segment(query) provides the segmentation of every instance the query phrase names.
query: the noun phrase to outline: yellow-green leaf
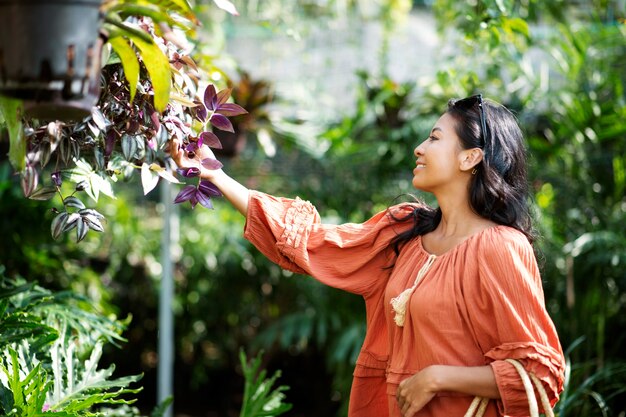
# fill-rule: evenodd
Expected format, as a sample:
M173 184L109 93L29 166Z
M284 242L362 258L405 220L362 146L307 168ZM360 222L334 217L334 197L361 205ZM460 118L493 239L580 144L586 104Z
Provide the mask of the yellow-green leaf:
M117 37L109 40L109 42L120 58L126 78L129 84L130 94L130 101L132 104L137 88L137 84L139 80L140 66L134 49L123 37Z
M10 141L9 155L9 159L11 163L16 170L21 172L25 166L25 161L27 146L26 142L23 137L23 129L21 117L22 111L22 101L10 98L4 96L0 96L0 112L7 127Z
M154 41L147 42L140 38L132 37L132 41L140 51L142 59L150 77L154 91L154 106L157 111L162 112L166 107L169 101L171 84L171 76L168 56L164 54Z

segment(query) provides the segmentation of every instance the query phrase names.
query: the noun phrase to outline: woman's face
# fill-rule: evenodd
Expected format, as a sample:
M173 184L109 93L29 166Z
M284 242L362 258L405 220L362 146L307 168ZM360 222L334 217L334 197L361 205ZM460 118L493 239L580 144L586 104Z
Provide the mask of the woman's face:
M464 178L467 179L468 173L461 169L464 156L464 151L461 146L460 141L455 131L455 121L447 112L436 122L428 138L415 149L414 153L417 158L412 183L415 188L420 190L434 193Z

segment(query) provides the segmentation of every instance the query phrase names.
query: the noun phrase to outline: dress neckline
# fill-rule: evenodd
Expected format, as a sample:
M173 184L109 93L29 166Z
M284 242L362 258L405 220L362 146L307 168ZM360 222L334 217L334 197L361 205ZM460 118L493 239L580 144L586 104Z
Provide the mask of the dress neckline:
M467 244L476 238L481 236L489 232L493 232L501 228L508 228L508 226L504 225L497 224L492 226L485 228L469 236L462 241L452 247L446 251L440 254L433 254L426 250L423 244L422 239L423 235L418 235L418 245L420 250L426 255L430 257L433 256L437 258L443 258L450 254L454 253Z

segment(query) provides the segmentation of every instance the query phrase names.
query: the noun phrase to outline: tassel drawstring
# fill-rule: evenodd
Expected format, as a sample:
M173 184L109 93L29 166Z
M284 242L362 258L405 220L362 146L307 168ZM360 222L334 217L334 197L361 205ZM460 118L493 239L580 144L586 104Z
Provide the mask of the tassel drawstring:
M426 262L419 271L414 283L411 287L406 289L396 297L391 300L392 307L395 313L394 318L395 324L403 328L405 320L407 303L411 295L419 283L428 271L436 259L436 255L429 255L429 256Z

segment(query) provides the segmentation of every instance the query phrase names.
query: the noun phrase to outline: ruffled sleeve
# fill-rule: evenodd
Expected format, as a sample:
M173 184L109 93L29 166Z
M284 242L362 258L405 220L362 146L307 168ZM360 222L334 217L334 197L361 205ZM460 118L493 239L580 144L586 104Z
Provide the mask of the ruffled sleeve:
M513 366L504 360L510 358L519 360L527 371L535 374L541 381L553 406L563 389L565 362L555 327L546 310L540 276L532 246L522 234L511 228L497 228L499 232L493 232L482 242L478 256L479 283L467 289L468 310L470 314L472 327L486 361L493 369L501 396L498 406L501 412L508 416L529 416L528 400L519 375Z
M275 197L255 191L250 191L247 218L244 233L244 237L251 242L269 259L285 269L310 275L328 285L365 296L379 286L384 285L385 280L380 277L390 270L383 268L392 262L391 254L387 247L390 240L401 230L402 226L391 219L387 212L381 212L362 224L351 223L339 225L322 224L320 217L312 204L299 198L293 199Z

